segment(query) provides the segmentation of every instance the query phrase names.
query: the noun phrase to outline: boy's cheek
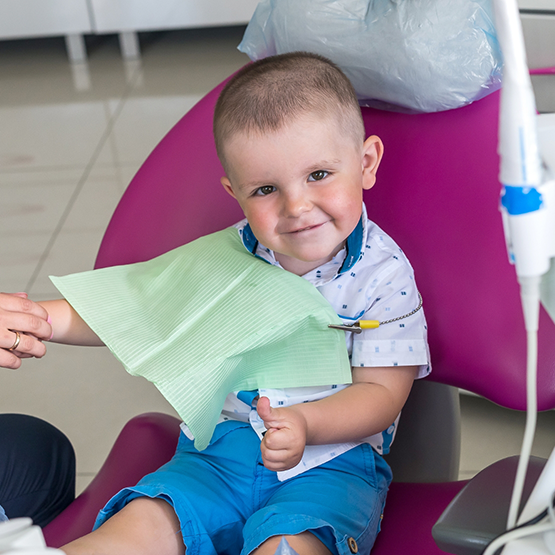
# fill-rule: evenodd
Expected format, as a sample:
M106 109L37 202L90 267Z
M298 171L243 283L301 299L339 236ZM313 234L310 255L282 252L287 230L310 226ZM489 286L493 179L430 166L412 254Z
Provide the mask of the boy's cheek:
M257 233L264 235L267 234L274 224L275 216L271 211L258 206L255 208L247 206L242 207L245 215L257 239L262 240Z

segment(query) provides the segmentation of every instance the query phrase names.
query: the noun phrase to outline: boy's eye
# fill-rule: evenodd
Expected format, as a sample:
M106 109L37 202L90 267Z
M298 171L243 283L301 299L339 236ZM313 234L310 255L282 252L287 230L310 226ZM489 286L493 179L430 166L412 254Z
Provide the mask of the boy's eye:
M328 172L323 170L317 170L319 171L312 172L309 176L309 181L319 181L325 178L328 174Z
M268 185L269 186L263 186L257 189L255 192L256 195L262 195L262 196L270 194L274 192L276 187L272 186Z

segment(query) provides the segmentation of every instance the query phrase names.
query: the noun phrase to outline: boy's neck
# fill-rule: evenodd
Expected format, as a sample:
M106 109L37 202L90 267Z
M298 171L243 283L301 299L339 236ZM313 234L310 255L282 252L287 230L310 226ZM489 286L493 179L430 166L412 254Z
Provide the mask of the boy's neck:
M274 252L275 259L280 263L281 267L290 272L299 276L302 276L330 261L344 248L346 242L342 242L328 257L319 260L309 261L300 260L280 253Z

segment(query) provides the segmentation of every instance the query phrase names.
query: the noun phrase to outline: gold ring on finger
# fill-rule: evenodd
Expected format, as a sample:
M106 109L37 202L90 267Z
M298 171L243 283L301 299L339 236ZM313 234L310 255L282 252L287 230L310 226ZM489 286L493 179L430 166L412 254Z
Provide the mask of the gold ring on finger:
M21 338L20 334L18 331L14 331L15 335L16 333L16 338L14 343L11 348L7 349L10 351L12 351L16 350L19 345Z

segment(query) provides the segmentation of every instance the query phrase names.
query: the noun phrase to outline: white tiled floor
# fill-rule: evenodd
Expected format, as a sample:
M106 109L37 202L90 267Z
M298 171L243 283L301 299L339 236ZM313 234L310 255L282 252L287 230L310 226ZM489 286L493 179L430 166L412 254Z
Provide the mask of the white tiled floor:
M86 66L69 66L62 38L0 43L0 291L27 291L35 300L50 298L57 293L46 277L50 274L62 275L91 268L105 227L130 178L170 127L203 95L248 60L235 49L242 36L243 28L141 34L142 62L123 62L115 36L88 39L89 60ZM22 412L37 415L60 427L72 440L78 456L79 490L87 483L102 464L119 430L132 415L154 410L173 413L164 399L145 381L129 377L105 349L83 349L52 345L43 361L26 361L21 371L0 371L0 412ZM469 477L491 461L519 451L524 416L496 407L482 399L463 396L463 447L461 477ZM546 457L555 443L554 413L541 415L536 452Z

